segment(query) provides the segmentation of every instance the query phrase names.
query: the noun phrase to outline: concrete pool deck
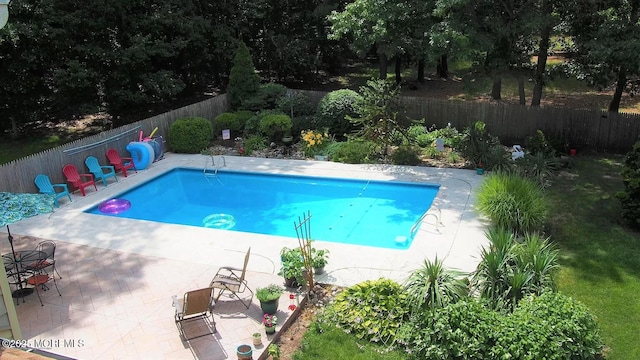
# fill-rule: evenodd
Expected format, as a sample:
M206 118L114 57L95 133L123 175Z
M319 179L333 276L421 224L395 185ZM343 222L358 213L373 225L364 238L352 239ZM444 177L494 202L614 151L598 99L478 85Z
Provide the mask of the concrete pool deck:
M183 343L174 323L170 296L206 286L220 266L229 265L240 267L247 248L252 247L247 276L252 290L273 283L281 284L279 254L281 247L297 247L296 239L91 215L83 211L128 189L175 167L211 168L211 157L202 155L169 154L147 169L105 186L98 184L99 191L89 191L86 197L74 195L72 203L62 200L62 206L53 213L24 220L10 226L17 248L34 248L39 239L52 239L58 244L56 259L62 278L58 283L62 297L53 291L40 293L45 306L41 307L35 294L16 307L25 339L83 340L84 345L52 348L52 352L83 359L139 358L184 359L198 358L217 359L235 358L235 348L242 343L251 344L251 333L262 331L263 343L267 343L260 324L261 312L256 298L248 311L237 301L222 298L213 313L219 327L216 335ZM480 248L487 243L484 233L485 225L473 210L473 192L483 178L468 170L371 164L355 165L326 162L226 156L216 158L216 163L232 170L286 174L435 183L441 186L430 213L441 214L439 227L435 227L435 216L426 216L408 250L385 249L317 241L314 246L331 250L326 274L316 280L346 287L367 279L390 278L401 282L426 259L443 258L446 266L469 272L474 270L479 260ZM288 296L282 296L279 316L285 320L290 314ZM8 241L1 241L2 254L10 251ZM254 359L266 348L255 348Z

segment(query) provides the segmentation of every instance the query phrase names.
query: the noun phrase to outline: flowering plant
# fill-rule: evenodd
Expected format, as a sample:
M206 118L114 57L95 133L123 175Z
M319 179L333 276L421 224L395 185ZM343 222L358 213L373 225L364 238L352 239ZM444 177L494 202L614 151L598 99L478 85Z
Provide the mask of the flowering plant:
M303 130L301 133L301 137L304 143L304 152L306 156L320 155L325 148L329 145L329 141L330 137L327 131L323 132L311 130Z
M277 323L277 317L274 315L267 314L265 313L262 321L265 327L272 327L276 325Z

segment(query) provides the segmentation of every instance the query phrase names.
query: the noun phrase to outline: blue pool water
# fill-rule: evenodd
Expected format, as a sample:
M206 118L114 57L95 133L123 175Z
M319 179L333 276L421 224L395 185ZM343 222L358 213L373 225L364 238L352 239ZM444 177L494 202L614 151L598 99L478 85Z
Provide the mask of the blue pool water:
M360 180L284 175L263 174L218 170L217 175L194 169L176 168L113 198L128 200L131 205L129 209L117 214L104 214L96 206L84 212L94 214L193 226L199 226L296 238L294 222L308 212L312 214L311 233L312 239L352 244L391 248L408 248L412 239L410 230L423 213L428 210L439 189L439 185L418 183Z

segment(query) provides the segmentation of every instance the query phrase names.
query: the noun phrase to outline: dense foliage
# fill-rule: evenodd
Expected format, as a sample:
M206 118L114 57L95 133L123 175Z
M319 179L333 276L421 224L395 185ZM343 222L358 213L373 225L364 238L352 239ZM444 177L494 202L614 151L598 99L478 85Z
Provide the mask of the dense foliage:
M229 77L228 94L231 109L237 109L245 106L244 102L257 96L260 89L260 78L255 69L249 49L243 42L240 42L237 49Z
M477 210L490 219L492 223L518 234L523 234L527 232L533 232L542 230L548 211L548 202L542 189L536 182L518 175L502 172L498 172L489 175L477 190Z
M640 229L640 141L635 144L633 148L626 156L624 160L624 167L622 171L623 182L626 189L616 194L622 205L622 218L634 228Z
M330 134L335 134L339 139L343 139L355 129L348 119L348 116L357 116L356 105L358 101L362 98L357 92L347 89L342 89L327 93L321 100L316 110L316 119L318 128L326 128Z
M197 117L177 119L169 128L168 140L172 151L178 153L198 153L209 146L213 135L213 126L208 119Z

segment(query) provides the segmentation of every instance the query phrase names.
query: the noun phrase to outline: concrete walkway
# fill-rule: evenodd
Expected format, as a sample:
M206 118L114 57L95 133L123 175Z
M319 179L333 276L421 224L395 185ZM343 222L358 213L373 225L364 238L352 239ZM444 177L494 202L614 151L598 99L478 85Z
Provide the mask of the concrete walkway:
M52 344L50 351L82 359L236 359L235 348L241 344L251 344L252 332L262 332L265 346L267 342L260 321L263 316L256 298L248 310L237 301L222 298L214 310L218 333L188 342L182 342L174 322L170 296L207 286L219 267L225 265L241 266L247 247L252 248L247 277L252 290L272 283L281 284L279 254L281 247L297 247L296 239L99 216L82 213L87 209L149 179L178 166L200 168L211 164L209 156L167 154L165 158L150 167L99 190L89 192L86 197L74 195L72 203L66 202L54 213L23 220L10 226L18 249L34 248L39 239L52 239L58 244L56 256L62 279L58 281L61 297L54 290L40 293L45 306L41 307L35 294L27 297L17 308L24 337L35 342ZM353 165L314 161L286 160L226 156L224 160L227 169L272 173L436 183L441 185L432 210L439 209L441 223L436 229L434 216L426 217L409 249L401 250L349 245L317 241L314 246L331 250L326 272L318 281L348 286L364 280L384 277L402 281L427 258L443 258L446 266L470 272L474 270L479 260L480 248L488 243L483 233L485 226L473 211L473 192L483 178L468 170L382 165ZM290 314L288 293L281 298L279 317L283 322ZM2 241L2 253L10 252L8 242ZM267 347L254 349L254 359Z

